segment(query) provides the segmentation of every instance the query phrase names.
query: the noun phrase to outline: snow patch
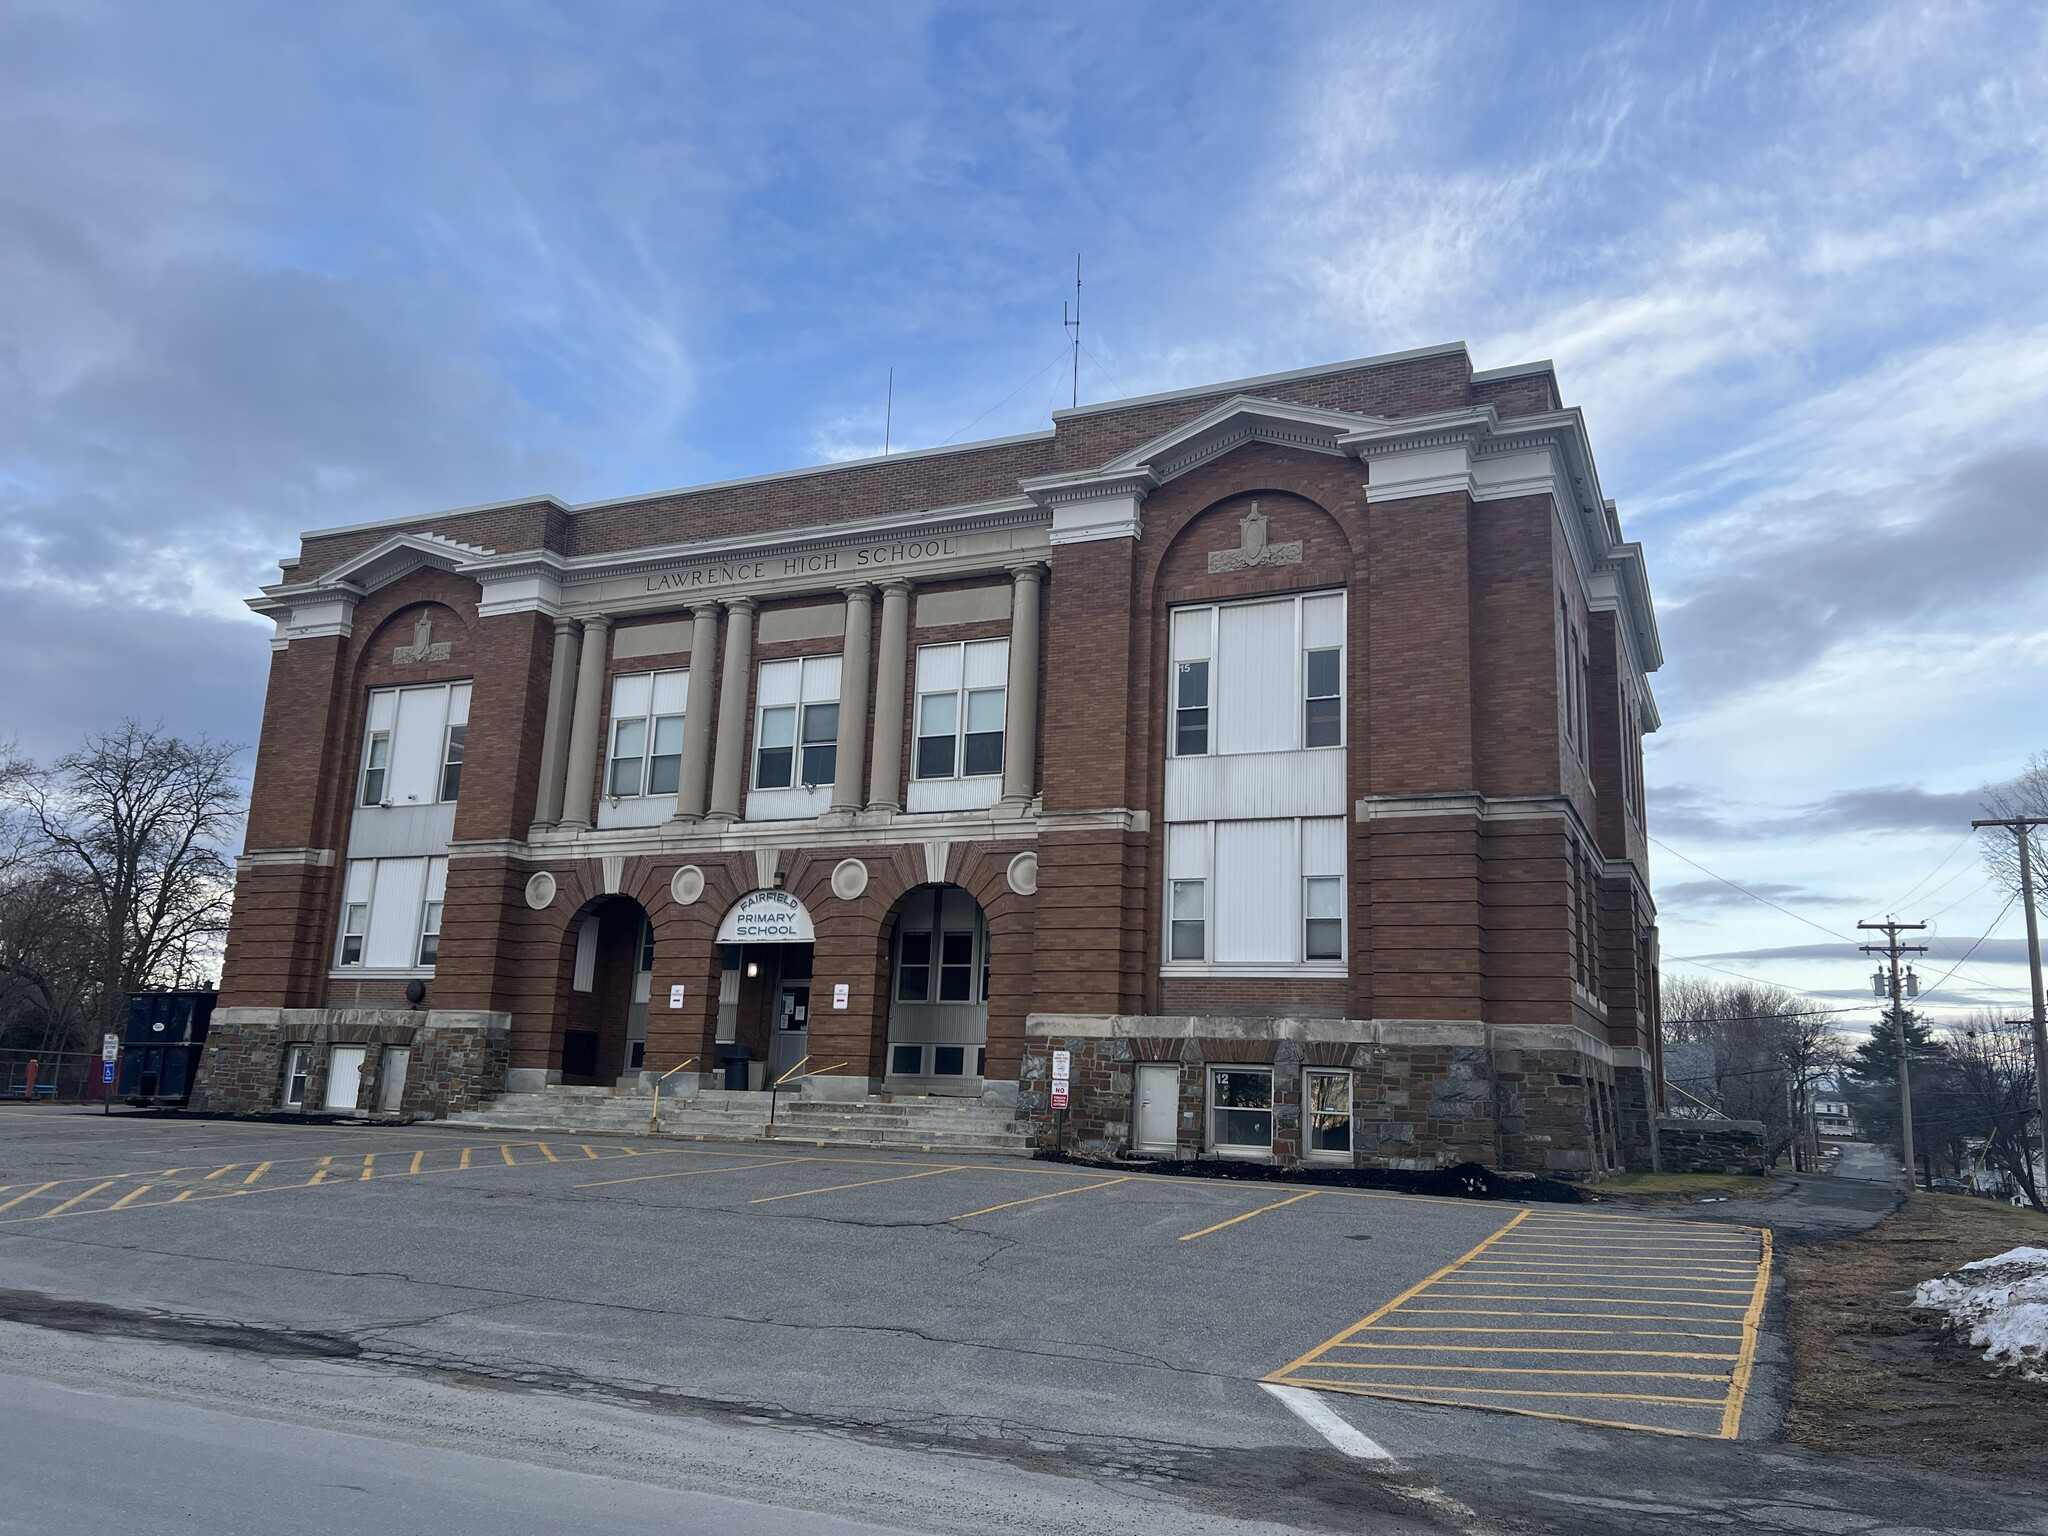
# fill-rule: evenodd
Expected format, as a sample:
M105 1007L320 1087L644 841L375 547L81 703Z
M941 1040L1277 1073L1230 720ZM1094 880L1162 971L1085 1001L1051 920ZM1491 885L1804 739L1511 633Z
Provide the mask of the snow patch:
M1909 1305L1942 1313L1949 1328L1959 1334L1967 1330L1970 1346L1984 1350L1985 1361L2028 1380L2048 1384L2048 1248L2020 1247L1987 1259L1967 1263L1941 1277L1919 1284Z

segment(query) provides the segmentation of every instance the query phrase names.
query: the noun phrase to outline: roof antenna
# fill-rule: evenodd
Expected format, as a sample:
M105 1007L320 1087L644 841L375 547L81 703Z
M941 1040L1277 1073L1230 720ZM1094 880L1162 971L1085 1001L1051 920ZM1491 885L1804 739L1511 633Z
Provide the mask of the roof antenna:
M1081 257L1077 252L1076 263L1075 295L1073 300L1071 318L1068 317L1066 305L1063 300L1063 326L1073 332L1073 354L1072 395L1071 402L1074 407L1078 407L1078 367L1081 343L1080 323Z
M893 365L888 370L887 393L885 407L885 433L884 456L888 456L890 449L890 437L893 419Z

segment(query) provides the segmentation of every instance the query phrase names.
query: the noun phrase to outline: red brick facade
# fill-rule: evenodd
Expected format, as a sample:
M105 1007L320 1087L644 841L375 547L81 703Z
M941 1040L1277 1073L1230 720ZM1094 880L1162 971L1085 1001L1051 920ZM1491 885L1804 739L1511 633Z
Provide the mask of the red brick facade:
M1066 1140L1112 1154L1134 1144L1133 1065L1179 1062L1178 1152L1206 1151L1209 1066L1272 1067L1272 1155L1302 1154L1302 1071L1349 1072L1356 1160L1424 1164L1463 1160L1591 1173L1646 1156L1658 1034L1637 736L1656 722L1646 676L1660 661L1640 557L1599 495L1582 427L1543 367L1475 376L1458 347L1061 414L1042 435L574 509L546 500L313 535L257 605L280 622L221 1003L263 1023L222 1037L277 1052L284 1020L326 1019L317 1040L386 1040L401 1015L422 1035L489 1016L506 1047L460 1055L528 1085L562 1079L566 1036L591 1036L605 1064L620 1059L635 968L622 924L652 924L642 1071L705 1070L771 1006L717 935L735 901L762 887L796 897L814 927L809 1058L839 1069L838 1094L944 1090L898 1082L890 1054L893 939L906 901L934 882L971 894L986 931L986 1061L972 1084L1052 1133L1052 1052L1069 1053ZM1166 965L1169 616L1176 608L1316 592L1343 592L1343 965ZM435 963L369 974L335 959L371 690L447 681L472 685ZM748 820L762 665L794 656L841 656L843 637L768 639L853 588L872 613L866 654L843 657L842 690L865 679L861 729L840 724L839 812ZM993 808L900 810L913 777L918 646L1013 637L1003 797ZM687 733L704 733L693 807L687 735L680 809L638 826L598 827L604 800L548 806L582 783L602 788L613 681L626 673L690 667ZM644 622L688 627L706 609L718 618L715 664L639 649L557 668L556 645L609 646ZM274 1062L211 1061L197 1099L216 1110L266 1108ZM588 987L576 985L579 933L593 913L602 933ZM1007 603L1036 597L1039 644L1025 655ZM744 686L730 699L720 684L734 640L752 643ZM1255 512L1272 558L1238 559ZM919 617L918 599L951 594L970 606ZM406 655L421 618L445 650ZM912 583L907 601L874 591L890 580ZM450 1103L504 1086L479 1080Z

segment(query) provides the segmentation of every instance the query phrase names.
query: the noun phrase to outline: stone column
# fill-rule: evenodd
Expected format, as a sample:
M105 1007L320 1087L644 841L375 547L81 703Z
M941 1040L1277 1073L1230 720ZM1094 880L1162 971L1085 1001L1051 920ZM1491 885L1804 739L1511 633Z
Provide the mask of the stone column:
M612 619L603 615L585 621L567 756L566 780L560 825L585 829L592 824L601 743L600 734Z
M688 821L702 820L707 807L707 781L711 755L712 725L717 699L715 684L720 610L717 604L706 604L692 610L693 625L683 744L675 816Z
M709 819L729 822L739 818L744 779L751 673L751 657L756 599L739 597L727 605L728 620L724 663L720 684Z
M863 759L865 755L874 587L862 584L847 589L836 758L837 766L830 809L851 816L863 807Z
M901 766L904 736L907 651L912 584L905 579L882 583L883 607L875 698L875 724L871 763L868 809L894 811L902 809Z
M1007 688L1007 713L1001 805L1022 815L1034 797L1040 682L1040 589L1044 566L1034 563L1016 568L1013 573L1013 605Z
M574 620L562 616L554 619L554 648L544 729L535 825L551 827L561 819L564 795L564 779L580 649L580 628Z

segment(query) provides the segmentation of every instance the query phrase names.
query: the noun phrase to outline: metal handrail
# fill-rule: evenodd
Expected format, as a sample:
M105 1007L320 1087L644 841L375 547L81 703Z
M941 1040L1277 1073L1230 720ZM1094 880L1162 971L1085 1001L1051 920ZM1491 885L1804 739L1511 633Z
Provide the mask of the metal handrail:
M694 1064L698 1058L691 1057L660 1075L654 1085L653 1107L650 1114L649 1132L653 1134L658 1128L659 1107L661 1088L661 1084L670 1077Z
M1664 1084L1667 1090L1676 1092L1691 1100L1717 1117L1731 1120L1734 1119L1718 1107L1693 1094L1667 1079Z

